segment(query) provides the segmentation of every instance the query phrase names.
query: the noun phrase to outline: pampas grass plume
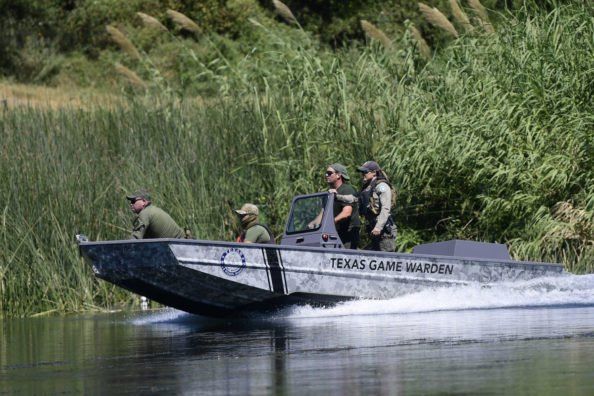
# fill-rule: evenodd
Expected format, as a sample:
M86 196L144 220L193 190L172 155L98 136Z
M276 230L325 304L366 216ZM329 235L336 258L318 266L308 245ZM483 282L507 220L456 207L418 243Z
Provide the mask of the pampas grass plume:
M299 25L297 20L291 11L289 7L280 1L278 0L273 0L273 4L276 10L276 11L287 23L292 24Z
M107 24L106 30L109 34L112 40L126 53L132 57L136 59L140 59L140 54L136 48L132 43L120 30L113 26Z
M132 85L146 89L147 88L147 84L134 72L128 68L116 62L115 67L116 71L121 75L125 77Z
M482 24L482 25L486 32L491 33L495 31L492 24L491 24L486 10L479 0L468 0L469 5L478 16Z
M452 8L452 14L455 20L462 26L463 26L466 32L470 32L474 29L468 17L461 8L457 0L450 0L451 10Z
M200 27L192 20L188 17L181 13L170 9L169 8L166 12L168 16L172 19L173 22L181 28L195 33L200 33L201 31Z
M367 36L373 39L377 40L382 43L385 48L390 48L393 42L388 38L386 34L384 33L378 28L371 23L365 20L360 21L362 28L365 32Z
M444 30L449 33L453 36L457 38L459 35L455 28L447 18L436 8L432 8L428 6L423 3L418 3L421 11L429 23L433 24L435 26Z
M422 36L421 34L415 26L411 25L410 28L411 35L416 42L417 43L418 49L421 55L424 59L429 60L431 57L431 51L429 46Z
M155 18L147 14L140 12L135 13L140 17L143 23L147 28L151 28L156 30L167 31L168 29L159 21Z

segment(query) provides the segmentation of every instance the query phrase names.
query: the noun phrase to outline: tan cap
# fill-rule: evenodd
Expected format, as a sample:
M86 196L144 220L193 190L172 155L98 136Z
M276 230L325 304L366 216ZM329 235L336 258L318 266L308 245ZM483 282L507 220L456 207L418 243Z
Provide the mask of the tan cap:
M241 215L252 214L257 216L259 215L259 211L257 206L248 202L241 207L242 208L234 211L239 215Z

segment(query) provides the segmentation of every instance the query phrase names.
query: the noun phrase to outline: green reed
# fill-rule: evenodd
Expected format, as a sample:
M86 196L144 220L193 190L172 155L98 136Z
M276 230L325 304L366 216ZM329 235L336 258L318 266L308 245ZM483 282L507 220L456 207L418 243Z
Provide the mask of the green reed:
M249 201L260 205L266 220L278 235L282 230L292 196L324 189L323 169L333 161L347 164L357 185L355 166L368 159L376 158L389 174L400 195L394 212L399 228L399 250L405 251L417 242L458 238L506 242L517 259L563 262L569 270L580 273L594 271L594 109L592 104L594 73L592 68L594 27L583 8L575 4L549 13L503 17L496 34L464 37L453 42L426 65L404 39L389 52L375 46L330 53L271 30L271 47L236 66L237 80L227 80L228 95L202 104L155 95L133 98L126 105L105 110L89 104L87 110L42 110L18 108L0 112L0 313L15 316L105 308L134 302L133 296L94 278L90 269L79 257L73 235L83 232L93 240L127 239L131 215L124 195L141 186L152 189L155 204L164 208L182 225L190 227L198 239L233 240L237 227L231 209Z

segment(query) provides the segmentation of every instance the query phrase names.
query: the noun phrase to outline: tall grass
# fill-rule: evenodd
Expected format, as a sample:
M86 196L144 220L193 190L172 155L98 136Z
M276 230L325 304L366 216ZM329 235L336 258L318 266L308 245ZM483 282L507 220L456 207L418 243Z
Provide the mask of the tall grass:
M546 14L538 13L505 17L494 34L482 37L462 36L425 64L409 37L403 37L390 52L373 45L332 54L323 50L300 28L289 35L263 24L256 27L269 42L235 65L227 63L223 69L211 68L211 77L224 86L220 100L200 103L155 96L140 97L123 106L107 109L44 111L27 107L0 112L0 312L5 315L27 315L43 312L82 310L130 301L129 295L95 279L79 257L73 236L81 231L94 240L127 238L131 216L124 195L140 186L152 189L155 203L170 212L180 225L189 226L198 238L231 240L236 230L231 209L249 201L259 204L266 219L277 233L282 230L292 195L325 189L322 173L326 165L337 161L347 164L352 174L359 163L374 158L385 168L400 194L395 213L399 229L399 250L407 250L420 241L466 238L509 243L515 258L563 262L573 272L594 272L594 171L593 44L594 27L583 7L576 3Z

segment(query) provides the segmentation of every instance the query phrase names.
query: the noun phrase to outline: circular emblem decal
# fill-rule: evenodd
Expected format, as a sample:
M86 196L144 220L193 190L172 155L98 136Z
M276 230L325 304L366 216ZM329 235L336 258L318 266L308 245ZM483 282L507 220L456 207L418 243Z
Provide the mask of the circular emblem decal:
M222 255L220 259L220 265L225 274L232 276L236 276L243 271L246 267L246 259L242 251L236 248L228 248Z

